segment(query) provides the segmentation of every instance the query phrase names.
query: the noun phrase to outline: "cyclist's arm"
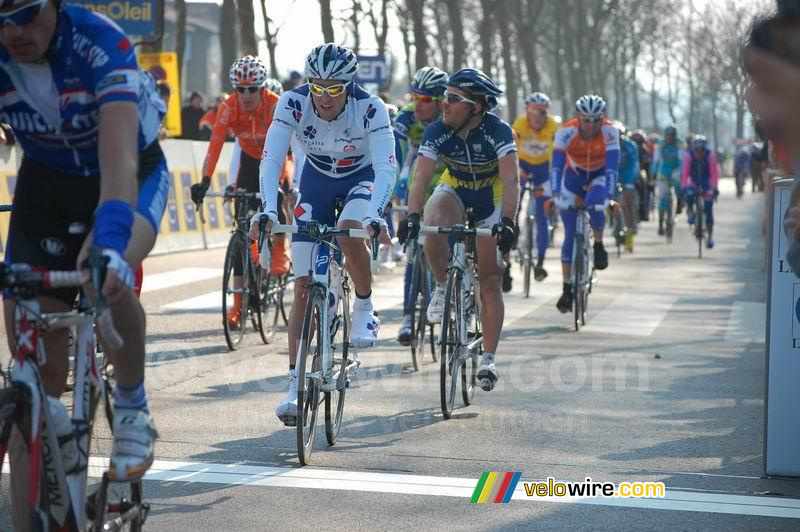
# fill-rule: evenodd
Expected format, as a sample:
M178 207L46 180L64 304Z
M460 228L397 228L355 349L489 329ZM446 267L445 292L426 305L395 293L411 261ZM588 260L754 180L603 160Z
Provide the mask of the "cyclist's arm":
M652 164L651 171L654 176L658 177L660 169L660 163L662 159L661 154L661 148L657 147L654 152Z
M262 206L262 211L267 214L274 223L277 219L277 187L285 159L288 152L292 135L294 130L288 121L278 117L277 112L267 133L259 169L259 182Z
M517 152L512 152L498 159L498 170L503 186L501 210L501 217L506 217L514 220L517 211L519 200L519 167Z
M386 107L378 99L377 112L371 127L367 132L370 156L374 173L374 179L369 212L366 214L370 218L381 218L384 210L393 193L397 177L397 161L395 153L395 139Z
M108 200L121 200L131 205L135 204L137 196L136 178L138 167L138 133L139 127L138 108L135 103L126 101L113 101L100 106L98 150L100 173L100 194L99 205Z
M716 155L711 151L709 153L708 160L710 175L710 186L712 190L716 190L718 188L719 174Z
M550 175L551 185L552 191L554 195L559 195L561 191L561 187L564 169L566 162L566 153L563 149L555 148L552 153Z
M692 186L690 176L691 156L688 152L684 156L682 166L680 185L683 190Z
M395 148L395 154L397 162L404 162L408 147L408 139L402 132L398 130L397 123L394 128Z
M434 174L436 163L436 159L431 159L428 155L419 154L416 159L416 163L414 169L414 175L411 188L409 191L408 208L408 213L421 213L424 204L426 193Z
M605 153L605 185L607 197L611 198L615 192L618 178L619 161L620 153L620 143L618 130L612 126L605 126L606 131L604 131L606 140Z
M233 109L228 105L227 100L219 106L215 123L212 130L202 171L202 176L210 178L214 172L223 146L226 139L232 116Z

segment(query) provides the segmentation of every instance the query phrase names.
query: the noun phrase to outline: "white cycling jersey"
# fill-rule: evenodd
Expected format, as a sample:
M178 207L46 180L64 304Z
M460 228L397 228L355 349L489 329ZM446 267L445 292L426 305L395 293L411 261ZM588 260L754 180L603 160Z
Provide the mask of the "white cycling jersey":
M277 218L276 206L278 181L293 133L305 155L305 165L309 165L324 175L334 178L346 178L371 166L375 174L368 218L379 218L391 196L395 183L397 168L395 153L395 141L386 106L380 98L371 95L354 83L347 97L347 102L341 114L332 121L323 120L317 115L307 83L283 93L277 105L265 142L260 168L260 188L263 210L274 222Z

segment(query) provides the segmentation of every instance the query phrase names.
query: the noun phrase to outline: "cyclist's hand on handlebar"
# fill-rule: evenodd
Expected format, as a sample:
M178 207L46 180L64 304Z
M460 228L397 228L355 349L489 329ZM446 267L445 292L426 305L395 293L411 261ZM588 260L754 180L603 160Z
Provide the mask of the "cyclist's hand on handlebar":
M134 273L123 257L115 250L108 248L103 248L101 252L105 262L105 274L102 283L101 294L109 304L115 305L123 301L132 294L135 283ZM88 258L90 248L85 248L78 257L78 268L83 271L83 284L91 285L92 279ZM94 287L90 286L88 293L94 294Z
M391 244L391 239L389 238L386 221L382 218L376 217L365 217L362 221L362 226L369 236L370 237L376 236L374 224L378 225L380 229L379 230L378 239L381 244Z
M205 195L208 190L210 186L210 177L204 176L200 183L193 184L190 189L191 193L191 199L195 204L199 204L203 202Z
M500 222L494 225L492 229L492 235L496 237L498 247L502 253L508 253L511 249L513 245L515 236L515 224L513 220L508 217L503 217Z
M404 245L408 242L418 238L420 227L420 213L411 213L401 221L398 227L397 232L398 241Z
M262 216L267 216L267 221L264 230L265 234L269 237L274 221L274 217L268 213L256 212L251 218L249 233L250 240L258 241Z

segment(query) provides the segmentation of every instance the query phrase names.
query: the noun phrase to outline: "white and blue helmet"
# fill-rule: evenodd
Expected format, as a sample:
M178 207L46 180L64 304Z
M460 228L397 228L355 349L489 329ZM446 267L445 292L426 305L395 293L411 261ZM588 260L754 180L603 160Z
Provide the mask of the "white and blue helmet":
M577 100L575 106L577 113L583 115L591 117L595 117L604 116L606 109L606 103L603 98L594 94L582 96Z
M305 74L307 78L330 80L352 81L356 76L358 69L358 63L356 55L349 49L334 43L327 43L316 47L311 51L307 57L305 65Z

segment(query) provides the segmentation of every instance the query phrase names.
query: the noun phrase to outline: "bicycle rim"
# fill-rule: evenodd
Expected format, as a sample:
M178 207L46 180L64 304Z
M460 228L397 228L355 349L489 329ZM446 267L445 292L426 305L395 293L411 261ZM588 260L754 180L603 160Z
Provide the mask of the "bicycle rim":
M465 406L469 406L474 400L474 396L477 382L478 362L478 354L483 350L480 346L471 352L469 358L461 364L462 399ZM469 297L472 301L473 315L468 324L468 331L472 331L472 338L468 338L469 341L482 335L480 318L481 310L481 304L477 282L477 276L473 276L472 291Z
M235 289L233 285L234 275L234 265L239 261L243 273L242 280L243 285L248 277L245 252L249 250L242 246L242 241L235 233L227 247L223 276L222 305L222 321L226 342L230 350L235 350L238 346L242 339L246 328L248 303L248 293L244 286L240 289ZM232 327L227 318L229 310L234 307L234 295L237 292L241 293L240 317L238 326Z
M445 419L450 419L455 399L459 360L459 353L461 344L460 331L461 310L459 289L461 285L461 275L457 270L453 270L448 277L446 296L443 318L440 364L440 399L442 412Z
M293 280L293 277L290 277L290 273L280 277L278 283L279 288L278 293L278 304L280 311L281 317L285 326L288 326L288 317L286 312L284 295L285 297L286 288L289 282Z
M703 216L704 214L703 209L703 205L699 199L696 204L696 237L698 244L698 258L702 258L703 238Z
M320 398L319 381L310 377L308 374L319 370L321 363L321 306L326 300L319 291L312 288L309 297L300 342L300 355L297 368L298 381L297 424L296 422L298 458L302 465L306 465L309 461L313 449Z
M527 236L525 261L524 266L525 269L524 274L524 283L523 287L525 298L529 297L531 280L531 273L533 266L533 252L534 248L533 243L533 229L534 219L529 217L527 221L526 236Z
M277 325L280 311L279 306L280 304L279 293L280 288L279 281L276 277L265 271L258 265L254 265L259 271L256 286L258 286L258 329L263 343L268 344L272 342Z
M576 236L574 244L575 254L573 278L573 284L574 292L573 296L574 306L574 323L575 331L579 331L581 325L583 297L582 296L584 288L583 285L583 270L584 266L583 261L584 257L583 248L584 245L582 236Z
M426 321L425 314L425 300L422 283L422 277L423 273L420 269L421 265L419 260L415 260L413 267L412 276L411 293L412 297L411 306L411 352L412 364L414 371L418 371L420 367L422 358L424 353Z
M335 347L334 359L338 359L337 353L340 357L339 368L339 377L336 389L324 394L326 439L329 445L335 445L341 427L344 409L346 391L348 384L348 376L346 369L348 362L349 347L347 339L349 338L349 317L345 309L349 309L349 299L345 291L345 296L339 299L338 312L342 316L341 325L330 343Z

